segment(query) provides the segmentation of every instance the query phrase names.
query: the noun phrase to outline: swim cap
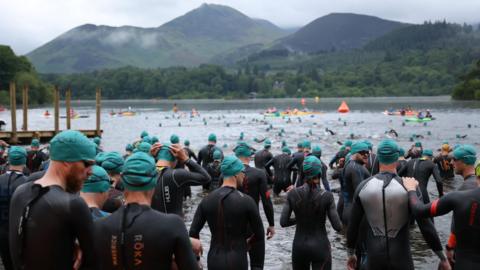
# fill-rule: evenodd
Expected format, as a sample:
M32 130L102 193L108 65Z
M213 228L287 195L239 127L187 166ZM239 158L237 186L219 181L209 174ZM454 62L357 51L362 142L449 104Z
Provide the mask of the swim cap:
M95 166L92 166L92 173L83 184L82 190L81 191L85 193L103 193L108 191L110 187L110 178L108 174L105 170L105 169L97 165L93 165Z
M216 149L213 153L213 159L216 160L221 160L222 158L222 152L217 149L217 151Z
M152 145L158 142L159 140L156 136L152 136L151 139L151 143Z
M83 161L94 161L96 154L96 145L88 139L85 135L78 131L72 130L67 130L59 133L51 140L50 145L50 156L51 160L56 161L72 162Z
M322 154L322 150L320 146L317 145L313 147L312 154L318 158L320 158Z
M367 144L369 150L372 150L373 148L373 144L368 140L364 140L363 142Z
M123 170L124 160L120 153L116 152L109 152L102 155L102 160L100 164L99 165L106 170L106 171L115 173L119 173ZM97 162L98 164L98 159Z
M311 149L311 144L309 140L304 140L302 144L303 148Z
M134 150L134 152L143 152L149 154L151 148L151 144L150 144L147 142L141 142L141 143L137 145L137 149Z
M184 144L185 146L189 146L190 145L190 141L188 140L184 140Z
M217 138L215 134L211 133L208 137L208 141L211 142L217 142Z
M266 139L264 143L264 147L266 148L270 148L271 146L271 141L268 139Z
M351 140L348 140L344 142L344 146L347 147L352 147L353 143Z
M352 144L350 153L353 155L354 154L364 151L369 151L368 145L366 143L362 142L357 142L353 144Z
M466 164L469 165L474 165L476 161L476 153L477 155L475 148L471 145L461 145L455 149L453 153L453 157L458 160L460 160Z
M381 141L377 149L377 156L380 163L388 165L393 163L397 161L399 157L399 150L400 150L397 144L394 140L387 139L382 141Z
M291 150L286 146L285 145L282 149L283 154L284 153L291 154Z
M26 164L27 154L26 150L22 147L17 146L13 146L9 149L8 154L8 160L10 164L15 166L24 165Z
M166 143L163 143L161 148L160 149L157 154L157 160L162 160L171 162L176 160L176 159L170 151L170 146L172 145L168 142L164 142Z
M318 177L322 172L322 166L320 160L316 157L312 155L305 157L303 164L303 171L306 178L306 179L310 179Z
M32 139L31 143L31 147L39 147L40 145L40 143L38 139Z
M143 138L144 138L144 137L149 135L147 131L142 131L140 137Z
M178 144L180 140L179 136L175 134L172 134L170 138L170 142L173 144Z
M299 142L298 144L297 142L297 148L303 148L303 142Z
M145 153L141 152L137 152L130 156L126 161L123 168L122 173L122 182L126 190L137 191L145 191L150 190L155 188L157 181L157 172L155 164L155 160L149 155Z
M101 143L101 141L100 136L99 138L98 136L94 138L93 141L98 147Z
M418 141L416 142L415 143L415 147L422 147L422 143Z
M149 144L153 144L152 143L151 137L147 135L148 136L144 136L142 139L142 142L145 142Z
M250 146L245 142L239 142L236 147L235 146L234 152L237 157L249 157L252 155L252 151Z
M125 148L125 151L130 151L130 152L134 150L134 148L132 144L127 144Z
M404 157L405 155L405 150L403 148L399 148L399 156L400 156Z
M244 166L240 160L237 157L233 156L228 156L226 157L225 157L221 164L220 169L224 177L231 177L236 175L242 171L244 170Z
M284 140L282 140L281 148L282 146L282 148L287 146L287 142Z
M422 153L423 157L424 156L432 157L433 155L433 151L430 149L424 149Z

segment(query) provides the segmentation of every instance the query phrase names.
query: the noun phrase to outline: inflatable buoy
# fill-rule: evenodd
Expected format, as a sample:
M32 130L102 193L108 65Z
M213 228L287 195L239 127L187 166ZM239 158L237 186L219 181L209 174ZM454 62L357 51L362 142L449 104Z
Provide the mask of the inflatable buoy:
M305 106L306 103L305 98L302 98L301 101L301 105L304 106Z
M339 106L338 111L340 113L348 113L350 111L348 106L345 101L342 101L341 105Z

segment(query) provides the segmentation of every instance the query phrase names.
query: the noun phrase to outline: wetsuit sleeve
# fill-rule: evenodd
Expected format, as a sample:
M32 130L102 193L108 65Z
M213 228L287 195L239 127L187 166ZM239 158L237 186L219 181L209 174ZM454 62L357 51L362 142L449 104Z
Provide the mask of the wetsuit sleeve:
M175 228L177 232L176 242L174 250L175 261L178 267L178 269L183 270L198 269L198 265L194 254L192 248L185 226L185 225L179 216L172 216L171 228Z
M291 161L287 164L287 168L290 170L295 170L292 168L296 165L297 161L297 158L298 157L294 156Z
M338 232L342 230L342 224L336 208L335 201L333 196L332 193L328 192L324 194L324 196L326 200L326 207L328 218L334 230Z
M359 166L359 171L352 173L351 174L352 184L353 190L357 190L357 188L363 180L364 180L370 177L370 174L367 169L363 166L361 166L360 168Z
M291 218L291 214L293 210L292 205L294 204L292 196L294 191L290 191L287 196L287 199L282 210L281 216L280 219L280 223L281 227L287 227L292 226L296 224L296 222L295 218Z
M189 152L190 158L193 158L198 164L198 160L199 160L194 152L190 149L189 148Z
M258 256L264 257L265 249L265 240L263 224L261 219L260 216L258 208L256 204L251 197L247 196L245 196L247 202L246 203L248 211L248 218L249 224L254 236L254 240L258 249L258 251L264 253L260 255Z
M79 242L80 248L82 251L82 269L96 269L97 266L96 261L96 257L94 251L94 227L91 213L87 205L82 198L78 197L71 201L70 207L71 225Z
M322 183L324 186L325 190L330 191L330 188L329 183L327 177L327 169L328 169L326 165L323 166L323 162L322 165L322 173L321 177Z
M190 185L190 186L197 185L201 185L206 184L211 181L211 178L207 171L197 163L191 160L189 160L184 164L188 167L189 171L182 169L176 169L171 173L177 186Z
M197 162L200 166L201 165L203 158L203 148L200 150L199 150Z
M432 162L431 166L433 167L432 170L433 170L432 173L435 181L439 196L442 197L444 194L443 189L443 185L442 178L440 174L440 172L438 166L436 166L436 164Z
M206 217L203 212L203 203L200 203L196 211L190 228L189 235L194 238L199 239L199 235L206 222Z
M360 191L367 181L361 183L355 192L349 222L347 229L347 247L349 250L349 255L354 253L352 251L354 250L356 245L359 232L360 224L364 216L364 209L359 196Z
M339 154L337 152L334 157L330 160L329 165L330 168L333 168L333 164L336 163L339 158Z
M424 218L444 215L453 210L455 206L455 201L458 197L459 194L455 192L448 194L441 198L437 199L432 202L428 204L424 204L423 201L418 198L417 192L413 191L408 192L409 198L409 203L413 214L416 217Z
M262 170L262 175L260 185L260 197L262 201L263 208L269 224L269 226L274 226L274 217L273 204L270 197L270 193L267 186L267 179L266 175Z
M274 159L273 158L269 160L265 165L265 169L267 173L268 176L272 176L273 174L270 168L273 164L274 163Z
M410 161L409 161L403 166L402 166L398 172L398 175L402 177L408 176L406 175L407 173L407 169L409 166L410 165Z

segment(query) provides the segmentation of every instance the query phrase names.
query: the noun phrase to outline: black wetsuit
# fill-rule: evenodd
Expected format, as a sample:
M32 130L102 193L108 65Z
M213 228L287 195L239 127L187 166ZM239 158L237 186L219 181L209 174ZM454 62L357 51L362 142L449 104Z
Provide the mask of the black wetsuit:
M397 162L397 164L396 171L398 172L407 164L407 160L402 159L401 161L400 158Z
M26 182L26 178L21 172L15 171L8 171L4 174L0 175L0 256L2 260L4 266L6 270L13 269L10 253L9 242L9 214L10 204L11 198L14 192L18 187Z
M327 174L328 166L321 160L320 159L322 166L322 171L321 180L325 190L328 191L332 190L330 188L330 186L328 181Z
M208 164L206 169L211 178L210 190L214 190L219 187L220 180L221 174L220 167L221 163L215 161L209 164Z
M33 182L41 178L45 175L46 171L47 170L40 170L42 171L38 171L29 175L26 181L29 182Z
M29 182L18 187L12 198L10 212L10 228L17 228L9 232L10 245L12 258L15 269L22 269L50 270L55 269L64 270L73 268L74 244L77 239L82 253L82 269L97 269L94 253L93 223L89 208L81 197L66 192L58 185L43 187L33 182Z
M274 194L279 195L282 190L285 191L287 190L285 189L291 185L291 171L287 167L293 157L285 153L277 155L270 160L265 164L265 168L268 175L271 177L273 176L273 190ZM274 173L272 173L270 168L272 165L274 169Z
M292 172L292 176L291 180L294 184L296 182L298 175L296 166L295 168L290 168L290 169ZM297 155L301 155L304 156L303 151L302 149L302 151L298 151L294 153L291 155L292 159ZM303 170L303 167L302 168Z
M253 232L253 244L258 247L263 254L258 254L264 257L265 249L265 240L263 224L259 214L258 208L252 198L230 187L220 187L208 195L199 205L195 213L190 229L190 236L198 239L205 222L207 222L211 233L211 237L210 247L208 255L208 270L244 270L248 269L247 248L246 236Z
M300 186L304 184L302 182L304 177L303 170L303 163L305 155L304 152L297 152L293 154L293 158L292 159L286 167L290 170L294 170L296 167L296 171L297 175L293 180L296 186Z
M376 154L371 152L370 152L366 166L367 170L369 171L371 175L374 175L378 173L379 171L379 161Z
M293 242L292 257L293 269L298 270L302 269L309 270L311 265L314 270L319 269L331 269L331 250L325 226L327 215L333 228L337 231L342 230L342 225L336 210L334 198L331 193L305 183L302 187L294 189L287 194L287 200L283 208L280 223L282 227L297 225ZM295 218L291 218L292 210L295 214Z
M360 226L365 217L368 229L366 230L365 241L367 255L366 259L361 262L360 269L376 269L403 270L414 269L410 247L410 233L409 227L410 222L413 217L409 206L407 192L403 186L403 180L395 174L386 172L382 172L362 182L358 187L355 193L354 201L347 233L347 247L351 249L355 248L359 236ZM416 218L418 225L423 236L431 249L438 255L442 253L442 247L434 226L431 220L427 218Z
M267 184L267 177L265 172L259 169L250 167L249 165L245 165L245 178L243 182L243 186L238 189L253 198L258 208L260 199L261 199L263 207L269 226L274 227L274 215L273 206L268 189ZM264 248L264 244L258 243L254 243L249 251L251 269L263 269L264 259L264 252L262 251Z
M95 253L98 259L100 265L100 269L152 269L169 270L172 262L172 255L174 255L176 264L180 270L185 270L198 269L198 265L192 249L185 225L182 220L178 216L171 214L165 214L154 210L149 206L132 203L123 206L111 215L95 222Z
M31 173L35 172L39 170L43 162L48 159L48 156L44 153L41 151L36 150L38 151L29 150L27 154L27 160L26 165L28 169L29 169Z
M255 168L257 168L265 171L265 167L268 162L273 159L273 156L271 152L267 149L263 149L258 151L257 151L254 156L254 162Z
M185 146L184 149L187 153L188 157L196 161L197 163L198 161L198 159L196 155L190 148Z
M440 174L441 177L443 181L448 180L453 180L455 175L454 174L454 168L452 163L452 159L454 159L449 155L445 155L441 154L434 158L434 162L437 166L439 170Z
M210 177L206 171L200 165L189 159L185 164L189 170L183 169L179 169L163 168L160 173L152 202L152 208L163 213L173 213L183 217L183 196L184 192L183 188L187 186L203 185L210 182Z
M480 202L480 188L476 188L471 190L451 192L439 199L434 200L432 203L424 204L418 199L416 192L409 192L409 203L415 216L422 217L432 217L444 215L453 210L453 220L455 227L456 248L455 249L455 269L459 270L480 269L480 209L478 209Z
M208 165L214 161L213 157L213 153L217 150L221 152L222 154L222 158L221 158L223 161L223 153L220 148L212 144L210 144L205 146L199 151L198 156L197 163L201 165L204 169L206 169ZM207 183L203 184L202 185L204 190L210 190L210 182Z
M189 158L195 160L197 163L198 161L198 159L195 153L188 147L184 147L185 152L186 151ZM184 189L184 199L192 196L191 188L190 186L186 186ZM184 168L184 164L180 164L182 165L181 168Z
M344 181L343 180L343 168L336 168L332 174L332 176L331 174L332 179L338 179L340 186L340 192L338 201L337 206L337 211L340 218L343 216L344 202L343 189L344 191L343 185Z
M92 208L89 208L92 216L93 221L95 221L102 218L107 217L110 213L103 211L98 208L94 207L90 207Z
M354 160L348 161L343 170L342 181L343 179L343 188L342 193L344 201L342 202L344 203L342 217L342 221L345 226L349 224L350 213L352 205L355 192L359 184L364 180L371 176L369 172L361 162Z
M434 177L439 195L439 196L443 196L443 185L438 168L431 160L420 158L414 159L408 161L406 165L398 172L398 175L404 177L414 177L419 183L419 187L422 193L422 197L424 202L426 203L430 202L427 187L430 176Z
M350 152L347 150L343 150L345 151L340 151L336 153L334 157L330 160L329 165L329 166L332 170L334 164L338 164L339 160L346 157L346 155Z
M108 198L105 202L102 208L102 210L109 213L113 213L114 212L123 205L124 201L123 186L121 182L120 182L114 187L110 187L110 188L108 192Z

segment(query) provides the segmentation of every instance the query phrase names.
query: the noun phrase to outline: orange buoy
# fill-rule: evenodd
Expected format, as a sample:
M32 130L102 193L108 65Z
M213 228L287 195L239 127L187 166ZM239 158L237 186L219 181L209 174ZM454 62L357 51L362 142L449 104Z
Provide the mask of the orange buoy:
M350 111L348 106L345 101L342 101L341 105L339 106L338 111L340 113L348 113Z
M306 102L305 98L302 98L301 101L301 105L304 106L305 106Z

